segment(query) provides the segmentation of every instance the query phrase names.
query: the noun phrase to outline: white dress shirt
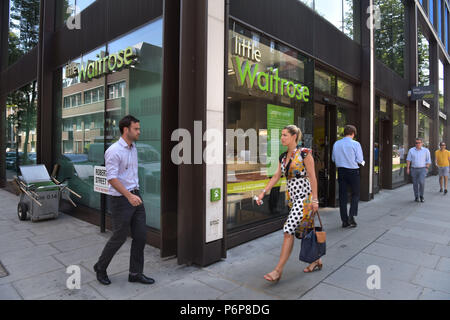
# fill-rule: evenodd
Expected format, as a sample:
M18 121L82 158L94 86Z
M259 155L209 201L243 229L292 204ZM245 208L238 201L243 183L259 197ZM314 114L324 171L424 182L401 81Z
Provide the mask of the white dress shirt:
M105 163L107 174L107 180L118 179L127 190L131 191L135 189L139 189L138 166L138 154L135 143L129 146L122 137L118 141L109 147L105 153ZM116 196L123 196L110 184L109 191L109 195Z

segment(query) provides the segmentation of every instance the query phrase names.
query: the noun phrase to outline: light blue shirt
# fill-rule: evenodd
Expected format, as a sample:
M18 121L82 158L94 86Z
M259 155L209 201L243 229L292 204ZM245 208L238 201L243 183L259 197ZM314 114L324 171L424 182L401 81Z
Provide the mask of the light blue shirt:
M105 163L107 174L107 180L118 179L127 190L131 191L135 189L139 189L138 168L138 154L135 143L132 144L130 148L123 138L120 138L117 142L110 146L105 153ZM115 188L110 185L109 188L109 195L116 196L123 196Z
M362 149L360 143L356 141L349 137L345 137L334 144L333 148L332 157L332 161L335 162L337 168L359 169L358 164L364 164L363 154Z
M409 150L406 160L411 162L411 167L414 168L422 168L426 167L426 164L431 164L431 158L429 150L427 148L423 147L419 150L415 147L414 147Z

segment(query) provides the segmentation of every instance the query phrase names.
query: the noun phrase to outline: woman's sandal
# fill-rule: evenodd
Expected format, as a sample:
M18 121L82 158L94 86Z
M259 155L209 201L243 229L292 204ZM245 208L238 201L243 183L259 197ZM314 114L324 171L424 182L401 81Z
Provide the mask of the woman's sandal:
M319 272L322 268L323 266L323 264L319 262L315 262L314 265L314 266L311 270L311 265L307 267L303 270L304 273L308 273L316 271L318 268Z
M266 280L273 283L277 283L281 278L281 276L282 274L278 271L274 269L273 271L265 275L264 278ZM274 272L275 272L277 276L277 277L274 278L274 277L270 275ZM270 276L270 280L269 278Z

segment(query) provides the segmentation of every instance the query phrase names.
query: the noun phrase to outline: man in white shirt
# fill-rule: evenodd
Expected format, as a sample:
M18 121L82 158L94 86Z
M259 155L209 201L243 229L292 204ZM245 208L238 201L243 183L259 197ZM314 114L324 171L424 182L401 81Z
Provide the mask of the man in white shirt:
M429 150L423 146L423 141L421 138L417 138L415 142L415 147L411 148L408 153L407 158L407 175L411 174L411 176L413 183L413 188L415 196L415 201L419 203L419 196L420 198L420 202L425 202L424 198L425 180L429 168L431 164L431 158Z
M109 194L111 199L111 207L113 227L113 234L106 245L98 261L94 266L94 270L97 275L97 280L104 285L109 285L111 282L107 275L106 270L113 257L127 239L128 233L131 226L131 233L132 239L129 275L128 282L137 282L145 284L153 284L154 280L143 275L144 259L144 250L146 242L146 214L142 199L139 192L138 165L138 155L135 142L139 139L140 131L140 127L139 120L132 116L128 115L119 122L120 131L122 135L120 139L109 148L105 153L105 162L107 173L107 179L110 184Z
M357 130L355 126L351 125L345 125L344 132L345 137L334 144L332 154L332 161L335 162L338 172L339 194L340 212L343 228L349 227L353 228L357 226L355 219L358 213L358 204L360 197L360 172L359 167L364 165L363 152L360 143L354 140ZM348 213L347 204L347 189L349 185L352 191L350 211Z

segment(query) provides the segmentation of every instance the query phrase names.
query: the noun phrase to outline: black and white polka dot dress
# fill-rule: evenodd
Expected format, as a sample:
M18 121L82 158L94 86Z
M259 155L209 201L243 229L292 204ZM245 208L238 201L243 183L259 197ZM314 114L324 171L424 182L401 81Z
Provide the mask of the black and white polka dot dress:
M294 236L296 228L299 226L304 215L308 214L310 210L310 206L306 206L306 204L311 202L312 196L312 191L303 160L311 151L310 149L302 148L298 146L294 152L294 156L287 160L287 151L280 156L281 169L282 173L287 179L287 190L286 195L288 200L288 204L290 209L288 218L284 225L283 231Z

